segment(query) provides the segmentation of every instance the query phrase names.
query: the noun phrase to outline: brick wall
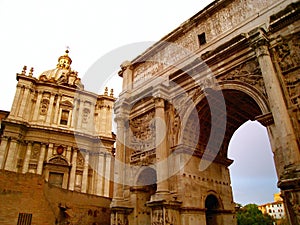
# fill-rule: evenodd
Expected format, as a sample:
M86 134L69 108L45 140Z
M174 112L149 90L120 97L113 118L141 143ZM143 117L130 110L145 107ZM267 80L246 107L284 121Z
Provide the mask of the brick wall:
M19 213L27 213L32 214L32 221L31 225L60 225L64 224L81 225L106 225L110 224L110 211L109 206L112 199L97 196L70 191L51 186L44 181L43 177L35 174L22 174L0 170L0 225L17 225L18 217Z

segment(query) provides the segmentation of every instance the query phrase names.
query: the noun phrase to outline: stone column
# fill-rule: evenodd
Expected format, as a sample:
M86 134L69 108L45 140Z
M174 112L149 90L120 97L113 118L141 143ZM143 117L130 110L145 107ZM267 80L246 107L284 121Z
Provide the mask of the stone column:
M105 156L105 164L103 176L104 183L103 188L105 198L106 197L110 197L111 192L110 187L111 189L111 181L112 183L111 177L112 179L111 174L112 170L111 165L111 158L110 154L107 153L103 156Z
M96 194L100 196L103 196L104 194L104 181L105 177L104 176L105 168L104 153L100 152L98 157L97 174L97 183L96 188L97 186Z
M299 148L287 107L284 94L282 90L282 85L274 67L269 50L269 43L264 30L260 29L250 34L252 39L252 46L256 53L261 70L271 110L274 120L274 124L278 138L276 141L280 146L276 146L275 154L283 156L283 165L281 165L284 170L282 174L279 174L279 179L278 186L282 191L283 196L293 196L292 200L288 197L285 198L285 203L287 211L287 215L291 224L300 224L299 208L300 198L300 174L299 170L300 160L300 155Z
M42 97L42 94L44 94L40 91L39 90L35 106L33 117L33 121L37 121L38 119L38 117L40 109L40 105Z
M123 77L123 81L122 88L123 91L130 90L133 88L132 80L133 80L132 76L133 76L132 66L131 62L127 61L126 61L121 64L121 71L119 71L119 76Z
M49 107L47 113L46 124L50 124L51 122L52 117L52 113L54 101L55 95L52 94L50 98Z
M21 90L21 86L18 84L16 88L16 92L14 97L13 104L11 108L10 116L16 116L17 114L18 109L19 105Z
M256 53L261 70L270 106L274 120L275 126L276 126L280 136L282 151L284 151L285 161L286 166L295 165L299 165L300 161L300 157L299 150L294 131L285 101L284 96L279 78L275 70L270 54L268 47L269 45L267 38L264 33L263 30L259 30L258 35L254 38L252 46Z
M124 142L125 138L125 117L120 115L115 118L115 120L117 124L117 134L116 147L115 164L114 169L115 173L114 194L114 200L124 200L124 188L125 182L124 178L125 170L124 172L126 162L125 155L125 150L126 147Z
M6 137L2 137L1 143L0 146L0 170L4 168L5 160L7 152L8 144L8 139Z
M13 138L10 142L10 145L8 150L7 157L4 169L7 170L17 172L17 167L18 144L18 140L14 139Z
M88 177L89 160L89 153L87 150L85 153L84 167L83 170L82 184L81 188L81 192L86 193L87 193Z
M155 199L161 197L161 196L169 193L168 182L168 151L166 139L166 129L165 110L165 106L164 99L160 98L155 98L155 133L156 155L156 162L157 184L157 190L155 195Z
M22 99L18 113L18 117L24 118L22 117L24 117L25 107L27 107L27 101L30 89L28 87L24 87L24 93L22 97Z
M45 144L41 144L41 146L39 158L37 168L37 174L41 175L43 170L43 165L45 157L46 150L46 146Z
M29 142L27 143L27 147L25 156L22 170L22 173L27 173L28 171L30 159L31 156L32 144L33 143Z
M77 149L74 149L73 151L72 160L72 164L70 176L69 185L69 190L73 190L72 191L74 190L75 180L76 173L77 163Z

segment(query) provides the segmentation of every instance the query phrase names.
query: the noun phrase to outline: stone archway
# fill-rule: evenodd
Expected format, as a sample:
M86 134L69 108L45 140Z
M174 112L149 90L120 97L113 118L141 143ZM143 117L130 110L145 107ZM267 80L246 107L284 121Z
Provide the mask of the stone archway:
M117 142L116 159L126 164L147 166L156 164L157 188L148 205L152 210L152 224L165 224L169 221L177 225L206 224L205 204L206 194L211 191L222 197L222 207L220 215L223 224L236 224L235 209L230 182L229 166L233 161L227 158L228 145L233 134L246 120L256 120L267 127L279 180L278 185L284 195L289 219L293 225L300 222L297 210L300 202L299 185L299 165L300 160L299 143L299 79L296 78L299 73L299 54L292 49L299 49L299 21L295 15L299 10L299 4L292 4L285 0L274 7L274 2L268 1L269 7L273 7L267 14L257 16L246 26L239 27L214 38L205 46L200 46L193 42L197 37L202 20L206 28L207 19L205 10L189 20L131 62L123 63L119 75L123 77L123 90L116 104L115 109L118 127L117 134L120 138ZM132 186L127 186L120 182L117 186L112 205L114 222L116 217L125 218L129 208L138 214L138 210L132 203L130 195L124 196ZM134 128L134 138L126 138L129 143L125 147L125 135ZM221 13L219 5L215 3L210 6L213 12ZM122 182L126 178L121 167L116 169ZM173 47L171 43L175 43L182 47L187 46L191 52L185 52L180 48ZM251 14L253 6L249 1L245 1L242 7L249 7ZM128 213L129 224L138 224ZM232 1L232 3L224 6L230 8L239 1ZM139 105L135 105L136 99L141 99L146 96ZM269 28L260 27L262 23L269 24ZM132 146L139 146L138 151L132 151ZM208 197L206 206L210 206ZM224 14L224 18L232 19ZM124 156L124 148L128 154ZM254 18L252 13L248 18ZM221 95L222 99L217 98Z

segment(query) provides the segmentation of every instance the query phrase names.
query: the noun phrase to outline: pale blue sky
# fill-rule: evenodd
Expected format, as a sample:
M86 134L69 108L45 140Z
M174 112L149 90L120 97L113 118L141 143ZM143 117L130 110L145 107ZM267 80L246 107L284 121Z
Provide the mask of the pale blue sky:
M92 65L104 55L122 46L137 42L152 41L157 41L206 6L212 0L185 0L163 0L142 1L134 0L113 0L109 1L89 0L85 1L57 0L46 1L34 0L18 1L0 0L0 45L1 73L0 77L1 87L0 109L9 111L12 103L16 85L15 74L21 72L23 65L35 68L34 76L38 76L42 72L55 67L59 56L64 53L66 46L70 46L70 55L73 61L72 68L78 72L82 78ZM230 145L229 154L235 161L231 167L234 198L236 202L244 204L252 202L260 204L273 201L273 194L278 191L276 184L277 180L271 151L265 129L256 123L247 123L235 134ZM111 75L99 71L99 80L106 80L106 77ZM114 61L113 66L117 72L122 61ZM121 88L113 85L115 89ZM139 53L133 53L133 57Z

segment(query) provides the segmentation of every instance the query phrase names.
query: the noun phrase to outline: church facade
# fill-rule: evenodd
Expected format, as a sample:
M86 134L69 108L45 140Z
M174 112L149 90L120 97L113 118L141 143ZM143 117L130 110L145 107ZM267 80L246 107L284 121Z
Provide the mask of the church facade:
M100 196L111 197L113 189L112 178L115 136L112 132L112 113L115 99L106 87L105 93L101 95L85 91L76 71L71 69L72 61L67 52L59 58L56 68L42 73L39 77L33 77L33 67L27 73L25 65L23 71L16 76L18 81L15 96L11 110L2 123L5 127L1 138L0 153L0 169L21 173L30 173L42 175L49 184L65 189L82 193L86 193Z

